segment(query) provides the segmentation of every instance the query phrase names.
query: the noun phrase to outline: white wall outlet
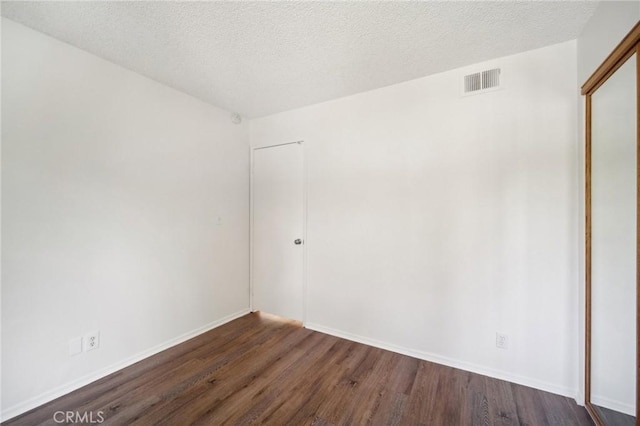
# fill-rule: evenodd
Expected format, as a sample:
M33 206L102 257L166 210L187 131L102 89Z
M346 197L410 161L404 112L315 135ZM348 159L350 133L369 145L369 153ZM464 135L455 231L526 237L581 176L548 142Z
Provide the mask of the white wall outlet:
M69 342L68 351L70 356L79 354L83 351L82 344L83 340L82 337L76 337L69 340Z
M99 348L100 342L100 335L99 331L95 331L88 334L84 337L84 351L88 351L93 350Z
M508 335L499 333L496 333L496 347L502 349L508 349Z

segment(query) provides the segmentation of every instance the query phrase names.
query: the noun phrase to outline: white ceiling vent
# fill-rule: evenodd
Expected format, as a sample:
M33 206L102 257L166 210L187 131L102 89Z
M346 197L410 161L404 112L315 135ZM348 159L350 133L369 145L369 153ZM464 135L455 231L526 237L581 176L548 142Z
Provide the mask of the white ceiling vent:
M478 72L464 76L464 88L463 95L482 93L500 88L500 68L487 70Z

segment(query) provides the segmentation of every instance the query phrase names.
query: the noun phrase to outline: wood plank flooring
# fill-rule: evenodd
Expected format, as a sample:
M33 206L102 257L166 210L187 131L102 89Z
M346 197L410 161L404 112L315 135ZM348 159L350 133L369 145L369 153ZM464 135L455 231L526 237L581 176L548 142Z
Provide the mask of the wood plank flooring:
M60 410L91 414L94 420L104 418L103 424L124 425L208 425L231 424L313 425L359 425L363 424L398 425L592 425L588 413L571 399L371 347L302 328L299 324L254 312L115 373L3 424L10 425L55 425L54 414Z
M595 405L593 405L598 414L605 425L610 426L636 426L636 417L629 415L606 408Z

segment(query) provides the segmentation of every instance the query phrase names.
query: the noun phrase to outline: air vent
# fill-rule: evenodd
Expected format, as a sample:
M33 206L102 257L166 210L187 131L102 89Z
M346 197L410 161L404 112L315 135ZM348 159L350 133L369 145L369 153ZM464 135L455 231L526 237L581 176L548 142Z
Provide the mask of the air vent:
M464 76L464 94L479 93L500 87L500 71L499 67L494 69L488 70L475 73Z

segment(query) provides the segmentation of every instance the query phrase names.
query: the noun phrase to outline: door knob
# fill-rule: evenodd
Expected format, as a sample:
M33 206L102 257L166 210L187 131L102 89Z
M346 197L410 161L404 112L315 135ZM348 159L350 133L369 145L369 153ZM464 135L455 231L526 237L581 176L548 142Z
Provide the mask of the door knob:
M297 245L298 245L302 244L302 240L301 239L297 239L293 242Z

